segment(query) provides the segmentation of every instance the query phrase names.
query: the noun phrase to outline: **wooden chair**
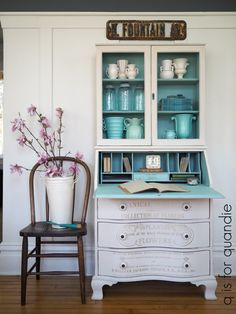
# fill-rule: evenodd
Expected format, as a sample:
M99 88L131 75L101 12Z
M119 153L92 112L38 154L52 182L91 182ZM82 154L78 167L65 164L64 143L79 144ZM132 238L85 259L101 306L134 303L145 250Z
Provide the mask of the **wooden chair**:
M90 171L86 163L80 160L70 157L55 157L48 160L57 160L63 163L68 162L77 163L78 167L83 171L83 178L85 178L85 190L82 202L83 206L80 215L80 221L72 221L79 224L79 229L72 229L68 228L58 229L53 228L51 224L48 223L50 215L49 214L50 210L46 194L46 217L45 221L36 222L35 201L35 189L34 184L36 171L39 170L40 164L39 163L35 164L30 173L29 180L30 203L31 217L31 223L20 231L20 236L23 236L22 245L22 254L21 277L21 305L25 305L26 301L26 295L27 277L30 275L36 275L36 279L39 280L41 275L53 275L80 274L80 282L81 302L86 304L85 291L85 274L84 263L83 238L87 233L86 219L88 203L91 185L91 176ZM79 267L79 271L46 271L44 272L40 271L40 262L41 258L69 258L74 257L78 258ZM51 244L62 244L67 245L73 243L77 244L77 251L74 253L63 252L57 253L41 253L41 245L44 244L50 245ZM28 238L35 238L35 246L29 253L28 245ZM35 258L34 264L28 269L28 258ZM74 218L75 192L77 190L74 187L74 195L72 219ZM69 241L68 238L69 237L74 237L73 241ZM59 238L68 237L62 241ZM51 237L58 239L57 241L52 239L50 240ZM49 240L43 240L44 237L49 238Z

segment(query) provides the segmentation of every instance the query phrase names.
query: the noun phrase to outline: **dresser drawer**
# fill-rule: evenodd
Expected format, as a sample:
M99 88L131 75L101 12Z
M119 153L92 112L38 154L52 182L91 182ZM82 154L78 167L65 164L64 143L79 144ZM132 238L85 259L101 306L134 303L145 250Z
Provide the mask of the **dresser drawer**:
M121 252L100 250L98 253L98 274L102 276L108 276L124 278L139 276L156 276L185 277L205 276L209 274L209 260L210 256L209 251L183 252L155 251L137 251Z
M130 200L126 199L122 200L114 199L97 199L98 212L97 210L98 219L128 219L132 220L145 219L204 219L209 218L209 204L208 200L195 200L191 199L183 200L177 200L173 199L169 200L168 199L164 200L140 200L136 199Z
M120 223L98 222L98 247L115 248L127 248L150 247L186 248L200 248L209 247L209 222L193 223L178 223L156 222L125 223L127 224Z

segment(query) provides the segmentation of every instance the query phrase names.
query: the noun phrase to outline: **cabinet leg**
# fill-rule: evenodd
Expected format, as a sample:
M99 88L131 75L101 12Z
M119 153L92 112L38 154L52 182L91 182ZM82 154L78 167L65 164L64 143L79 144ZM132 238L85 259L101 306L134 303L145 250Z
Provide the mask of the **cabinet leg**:
M195 284L197 286L204 285L205 287L205 291L204 295L206 300L216 300L217 298L215 293L217 286L217 282L215 278L210 278L212 279L201 280L191 281L191 283Z
M92 300L102 300L103 298L103 286L106 285L112 286L112 285L117 283L119 281L107 280L103 279L93 276L91 284L93 292L92 296Z

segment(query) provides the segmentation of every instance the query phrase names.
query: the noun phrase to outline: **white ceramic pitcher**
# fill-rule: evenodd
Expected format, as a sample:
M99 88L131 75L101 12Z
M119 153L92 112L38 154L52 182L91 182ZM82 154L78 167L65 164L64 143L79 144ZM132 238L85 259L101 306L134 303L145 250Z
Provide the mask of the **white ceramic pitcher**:
M139 72L139 71L135 64L128 64L126 68L126 71L125 72L128 79L135 79Z

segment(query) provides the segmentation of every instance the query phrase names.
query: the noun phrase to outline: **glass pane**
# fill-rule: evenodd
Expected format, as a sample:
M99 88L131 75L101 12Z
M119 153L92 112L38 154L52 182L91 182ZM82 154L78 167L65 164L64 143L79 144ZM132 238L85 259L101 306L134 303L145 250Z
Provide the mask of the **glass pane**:
M112 139L141 139L145 137L144 126L145 103L144 82L144 53L103 53L102 58L102 99L103 121L103 138Z
M185 52L181 53L158 53L157 58L157 71L158 75L157 82L158 107L157 114L157 139L190 139L199 138L199 53L193 53Z

